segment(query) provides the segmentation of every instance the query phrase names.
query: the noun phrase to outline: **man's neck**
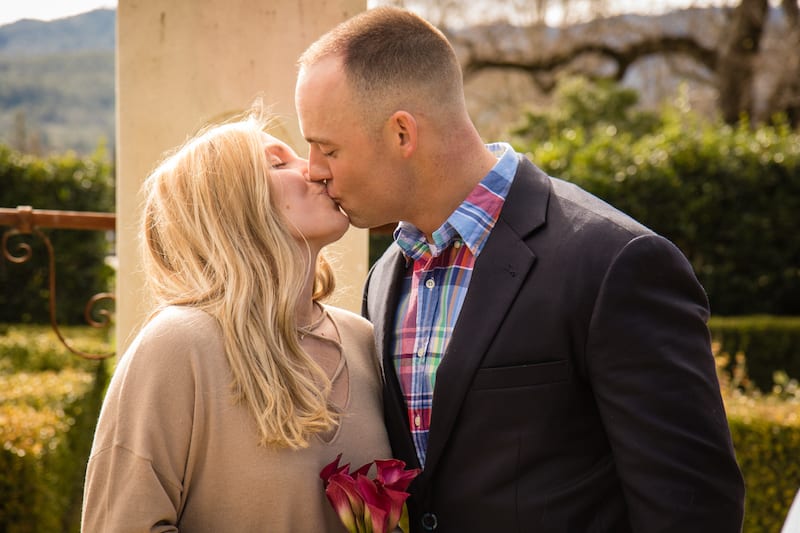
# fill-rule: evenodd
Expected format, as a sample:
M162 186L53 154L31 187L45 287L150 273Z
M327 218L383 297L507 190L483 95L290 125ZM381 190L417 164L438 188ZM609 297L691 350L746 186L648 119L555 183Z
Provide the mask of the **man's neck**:
M432 233L442 226L446 221L497 163L496 158L477 137L477 143L473 142L469 146L455 147L442 155L440 160L448 164L436 164L425 180L425 190L417 207L417 220L408 220L424 233L428 241L432 243Z

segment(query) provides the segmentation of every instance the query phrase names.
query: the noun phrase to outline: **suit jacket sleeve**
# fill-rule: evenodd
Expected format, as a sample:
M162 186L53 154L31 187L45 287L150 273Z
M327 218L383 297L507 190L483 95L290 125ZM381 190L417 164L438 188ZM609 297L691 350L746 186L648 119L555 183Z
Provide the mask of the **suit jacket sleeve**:
M727 421L722 404L706 323L708 316L707 299L688 262L670 242L656 235L645 235L633 239L619 252L606 273L592 315L587 338L586 368L613 452L628 507L633 531L740 531L742 518L743 482L734 458Z

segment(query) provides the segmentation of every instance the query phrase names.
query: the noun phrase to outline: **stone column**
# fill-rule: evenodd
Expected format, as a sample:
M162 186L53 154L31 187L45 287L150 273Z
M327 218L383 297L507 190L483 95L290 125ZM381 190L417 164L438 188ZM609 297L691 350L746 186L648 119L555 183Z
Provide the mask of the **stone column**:
M297 56L317 37L339 22L366 8L365 0L119 0L117 14L117 253L118 259L116 328L118 353L123 353L148 311L148 299L144 291L137 246L141 199L139 189L142 181L155 164L164 150L174 147L205 123L246 107L259 95L272 107L283 122L273 133L286 140L301 154L307 154L307 147L299 132L293 101ZM366 231L351 229L342 241L329 248L329 254L336 258L338 284L341 288L333 303L355 311L360 310L360 294L367 268L368 235Z

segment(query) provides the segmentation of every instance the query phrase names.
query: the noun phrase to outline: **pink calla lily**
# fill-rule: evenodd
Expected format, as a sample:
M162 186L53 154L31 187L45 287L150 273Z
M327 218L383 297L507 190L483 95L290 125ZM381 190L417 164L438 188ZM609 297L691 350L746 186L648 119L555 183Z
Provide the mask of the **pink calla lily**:
M341 521L349 533L359 533L356 515L351 504L351 498L348 492L346 485L341 483L336 479L331 479L325 490L326 495Z
M385 486L397 491L405 491L416 476L420 473L420 469L413 469L405 470L405 462L395 459L387 460L375 460L377 472L376 479L385 485Z
M366 476L373 463L374 462L370 462L351 472L350 475L355 479L360 475Z
M335 474L346 472L349 467L349 463L344 465L340 467L338 462L341 460L342 454L340 453L333 462L330 463L323 468L320 473L320 478L324 481L326 486L330 477Z
M367 515L367 517L364 522L371 525L373 533L384 533L389 531L388 523L389 513L391 502L385 493L382 485L375 483L364 475L359 475L356 479L356 488L363 499Z
M365 504L365 515L366 533L387 533L390 531L387 527L387 513L382 508L368 504Z
M409 495L405 490L411 482L419 473L420 469L404 470L405 463L396 459L380 460L365 464L352 472L348 472L349 464L340 467L341 453L334 461L324 467L320 473L326 495L349 533L387 533L395 530L403 514L404 505ZM367 478L367 474L373 463L376 465L376 479Z
M364 512L364 500L357 488L356 482L350 475L345 472L341 472L330 477L328 487L334 485L340 488L347 498L351 510L355 518L355 522L358 527Z
M398 524L401 518L404 504L409 496L409 493L400 491L396 491L388 488L384 488L387 498L390 503L388 511L387 531L392 531Z

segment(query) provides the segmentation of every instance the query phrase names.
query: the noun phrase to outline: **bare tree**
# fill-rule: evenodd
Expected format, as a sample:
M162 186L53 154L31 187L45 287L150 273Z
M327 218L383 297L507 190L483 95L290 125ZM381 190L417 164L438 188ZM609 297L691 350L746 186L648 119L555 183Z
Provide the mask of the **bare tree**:
M796 0L780 0L782 19L769 18L769 0L719 0L719 4L736 6L669 13L661 20L651 17L607 17L613 8L613 0L498 0L476 11L466 11L474 4L456 0L372 0L416 9L448 34L459 52L466 81L472 83L484 73L510 72L517 76L529 76L539 93L548 94L563 73L574 73L596 78L626 79L633 68L657 57L673 67L671 72L683 78L689 77L715 95L718 108L725 120L733 124L745 113L757 122L770 119L777 112L784 112L795 126L800 124L800 25L800 3ZM544 25L556 11L563 24L555 28ZM771 37L763 42L767 29Z
M800 56L798 52L800 48L800 3L795 0L783 0L781 6L785 16L787 24L786 36L784 40L785 54L785 61L782 66L781 75L774 92L770 97L767 109L769 113L776 112L784 112L790 124L796 127L800 125Z
M768 0L741 0L740 4L733 10L729 29L725 34L718 62L717 74L720 108L724 120L729 123L737 122L743 112L753 116L753 91L754 63L758 54L768 8Z

